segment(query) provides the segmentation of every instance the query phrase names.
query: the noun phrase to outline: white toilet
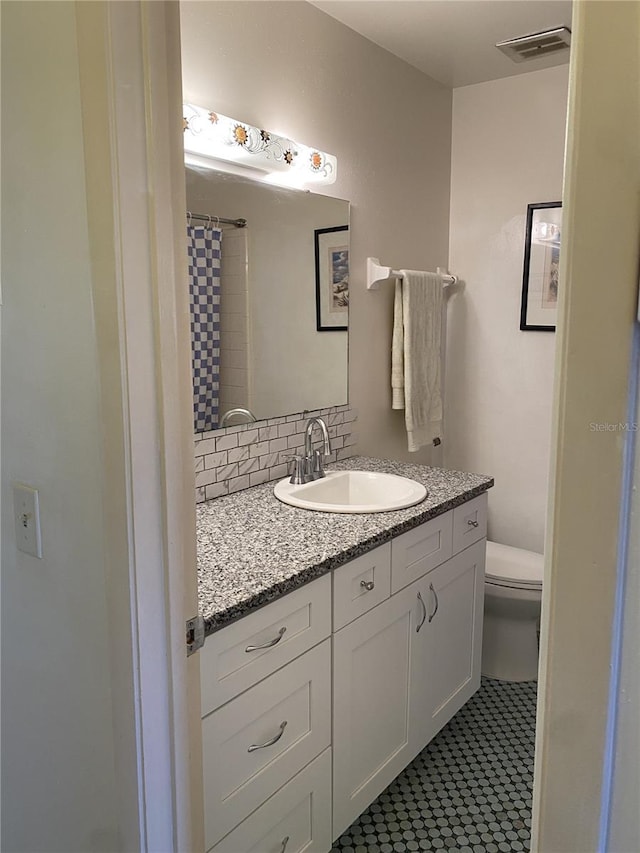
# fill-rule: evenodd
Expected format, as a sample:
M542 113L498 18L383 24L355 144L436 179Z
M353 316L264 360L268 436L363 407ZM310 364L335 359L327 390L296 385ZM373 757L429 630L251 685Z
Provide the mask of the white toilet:
M544 555L488 541L486 552L484 622L482 658L482 674L491 678L513 682L536 680L538 671L538 630L541 604Z

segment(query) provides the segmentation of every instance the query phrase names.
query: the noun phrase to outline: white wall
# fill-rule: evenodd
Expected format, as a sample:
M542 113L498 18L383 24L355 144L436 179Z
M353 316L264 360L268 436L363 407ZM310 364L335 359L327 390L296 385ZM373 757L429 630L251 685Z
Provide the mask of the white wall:
M567 65L454 90L449 268L466 282L465 291L449 301L445 404L446 429L445 460L447 467L491 473L497 482L489 497L489 537L499 542L542 552L549 467L552 393L555 333L519 331L526 208L529 203L561 200L568 77Z
M450 159L451 91L442 86L308 4L299 2L206 3L189 0L181 5L184 99L290 137L338 155L338 180L326 193L351 200L351 265L350 278L349 399L358 411L359 451L383 457L408 458L402 412L391 412L390 349L392 312L392 286L375 293L364 290L365 259L370 254L395 267L434 269L447 263ZM424 449L410 457L418 463L432 460L431 450Z
M90 271L74 3L39 2L2 4L2 267L4 300L2 334L2 850L16 851L115 851L119 846L118 836L104 572L98 381L90 285ZM39 560L16 551L10 483L15 479L32 484L40 490L44 558Z

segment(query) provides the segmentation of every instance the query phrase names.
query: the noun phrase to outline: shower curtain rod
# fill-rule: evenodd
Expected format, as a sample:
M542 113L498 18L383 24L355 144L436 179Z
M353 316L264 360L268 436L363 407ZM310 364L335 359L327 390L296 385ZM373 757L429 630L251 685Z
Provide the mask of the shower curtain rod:
M211 225L228 224L232 225L238 228L243 228L247 226L247 220L243 218L233 219L209 215L198 214L187 211L187 218L189 223L193 219L201 220L206 222Z

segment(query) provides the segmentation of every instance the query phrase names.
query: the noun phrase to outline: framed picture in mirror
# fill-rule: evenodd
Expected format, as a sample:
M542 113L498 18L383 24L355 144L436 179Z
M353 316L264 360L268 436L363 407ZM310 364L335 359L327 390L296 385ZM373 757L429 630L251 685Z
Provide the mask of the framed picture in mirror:
M521 305L520 330L527 331L555 331L556 326L558 291L558 278L561 240L561 202L546 202L535 204L528 204L527 212L522 294Z
M316 229L314 233L315 237L316 314L317 332L332 331L348 331L349 290L349 257L348 224L330 228Z

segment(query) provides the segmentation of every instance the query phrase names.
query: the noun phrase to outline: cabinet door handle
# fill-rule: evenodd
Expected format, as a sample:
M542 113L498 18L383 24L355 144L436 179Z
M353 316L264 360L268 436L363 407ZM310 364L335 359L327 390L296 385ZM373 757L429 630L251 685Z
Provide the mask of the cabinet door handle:
M360 585L363 588L367 591L370 591L374 589L375 585L374 581L369 581L361 580Z
M429 617L429 624L433 619L438 611L439 603L437 593L432 583L431 582L429 588L433 595L435 599L435 608L433 612Z
M279 631L277 636L272 640L260 645L250 645L246 647L245 652L248 653L253 652L258 650L262 650L270 648L278 644L281 640L283 636L286 631L286 627L282 627Z
M289 840L290 840L288 835L282 840L281 845L281 849L280 853L285 853Z
M249 746L247 751L249 753L265 748L272 746L280 740L284 733L284 731L287 725L287 721L283 721L280 725L280 731L272 738L266 742L262 744Z
M475 528L476 528L479 526L479 522L476 520L474 520L468 519L467 524L472 527Z
M422 618L416 628L416 632L419 632L423 625L427 617L427 610L424 602L420 592L418 592L417 597L421 605L423 613L422 614Z

